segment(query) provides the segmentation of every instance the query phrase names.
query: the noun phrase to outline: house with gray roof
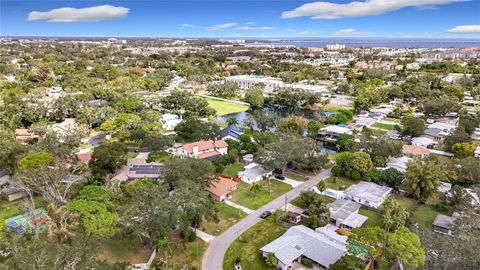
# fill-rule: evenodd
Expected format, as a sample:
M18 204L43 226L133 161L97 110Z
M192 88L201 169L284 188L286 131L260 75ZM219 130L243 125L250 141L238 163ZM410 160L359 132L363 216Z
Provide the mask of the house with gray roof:
M381 186L377 184L370 182L361 181L359 183L351 185L348 189L344 191L344 199L351 200L361 204L376 208L378 208L392 192L392 188L384 186Z
M442 214L438 214L435 219L433 223L433 231L449 235L453 235L453 227L455 220L459 217L459 213L453 213L453 215L451 216L447 216Z
M269 177L273 174L272 173L271 171L267 170L262 166L258 164L254 163L250 163L250 164L244 167L244 170L239 172L238 175L241 179L243 181L249 184L252 184L253 182L257 182L261 181L264 177Z
M261 248L262 255L265 256L272 252L277 259L277 268L284 270L290 269L294 263L301 261L303 256L313 261L316 266L327 268L338 260L347 253L347 237L336 233L337 227L329 224L324 227L313 230L302 225L293 226L289 229L280 237Z
M359 214L359 210L361 207L361 205L355 202L348 200L342 199L338 199L332 203L326 204L330 212L330 220L335 226L349 230L356 228L361 227L368 217Z

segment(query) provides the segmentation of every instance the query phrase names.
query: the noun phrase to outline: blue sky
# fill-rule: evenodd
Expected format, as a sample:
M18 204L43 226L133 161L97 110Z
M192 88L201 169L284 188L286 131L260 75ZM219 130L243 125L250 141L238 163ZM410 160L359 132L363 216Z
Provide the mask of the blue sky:
M0 35L31 36L114 36L137 37L332 37L437 37L480 38L480 0L358 0L354 2L350 0L298 1L259 1L181 1L143 1L139 0L121 1L51 1L1 0Z

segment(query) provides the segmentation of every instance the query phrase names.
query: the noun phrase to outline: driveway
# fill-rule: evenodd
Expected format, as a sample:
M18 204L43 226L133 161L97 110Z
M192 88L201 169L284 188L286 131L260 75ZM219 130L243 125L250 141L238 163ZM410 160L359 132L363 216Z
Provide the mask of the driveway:
M303 191L308 190L312 187L331 176L330 170L326 170L321 173L311 178L288 192L256 210L243 219L238 222L223 233L212 240L209 245L204 255L202 263L202 270L219 270L223 269L223 262L225 253L228 248L237 237L261 220L259 216L263 212L267 210L276 210L285 206L285 200L288 202L297 197Z
M286 176L284 180L278 180L280 181L288 184L295 188L296 187L302 184L304 182L300 181L297 181L293 179L287 177Z

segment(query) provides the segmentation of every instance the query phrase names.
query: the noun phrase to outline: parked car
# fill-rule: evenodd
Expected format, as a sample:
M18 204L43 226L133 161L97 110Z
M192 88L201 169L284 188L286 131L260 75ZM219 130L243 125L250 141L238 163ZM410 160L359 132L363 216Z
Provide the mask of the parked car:
M274 177L277 179L281 180L285 180L285 177L284 176L280 174L276 174Z
M270 211L267 211L263 212L260 216L260 218L264 219L271 215L272 213Z

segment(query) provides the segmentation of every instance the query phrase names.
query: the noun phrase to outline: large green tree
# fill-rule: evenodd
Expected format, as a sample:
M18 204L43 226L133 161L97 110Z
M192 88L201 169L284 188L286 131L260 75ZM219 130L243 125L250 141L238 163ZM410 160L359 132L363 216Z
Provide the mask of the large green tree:
M407 163L407 169L405 175L405 185L410 191L415 198L425 202L435 193L441 181L446 180L446 175L444 170L440 164L434 160L428 159L420 159L415 161L411 161Z

